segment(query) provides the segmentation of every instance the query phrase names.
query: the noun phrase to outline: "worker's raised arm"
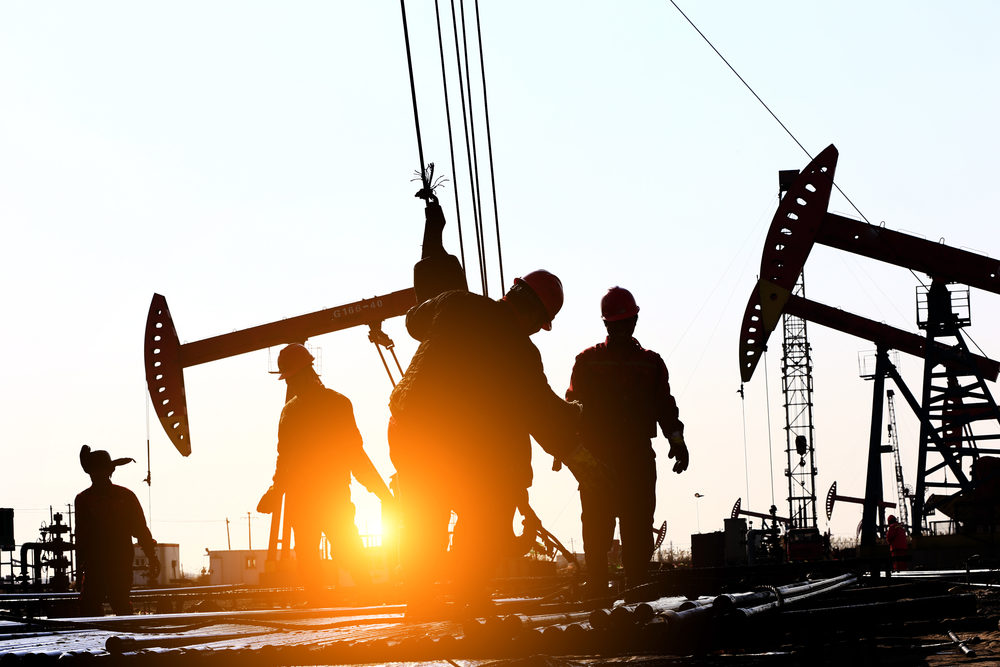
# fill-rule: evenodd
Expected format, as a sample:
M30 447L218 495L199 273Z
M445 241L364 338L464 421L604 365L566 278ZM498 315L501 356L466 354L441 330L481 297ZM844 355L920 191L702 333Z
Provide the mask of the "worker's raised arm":
M442 232L445 226L445 216L440 206L433 197L425 206L425 224L421 258L414 266L414 287L418 304L449 290L467 290L467 283L463 267L457 258L446 251L443 245Z

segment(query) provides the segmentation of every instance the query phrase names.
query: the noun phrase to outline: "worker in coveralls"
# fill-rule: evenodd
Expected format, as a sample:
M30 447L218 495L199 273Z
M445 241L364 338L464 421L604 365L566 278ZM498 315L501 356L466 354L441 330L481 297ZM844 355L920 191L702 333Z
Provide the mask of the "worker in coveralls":
M894 514L887 517L887 527L885 535L889 547L892 566L894 571L904 570L909 569L909 564L908 541L905 529L898 521Z
M461 601L473 607L488 604L487 585L501 559L512 554L514 546L512 524L516 506L527 503L527 490L532 480L530 433L547 450L564 458L577 478L584 478L598 465L578 443L580 407L559 398L547 383L539 351L528 338L541 329L548 330L563 301L562 283L554 274L540 269L517 279L505 296L498 301L466 291L461 269L454 257L444 252L440 242L444 220L435 201L428 202L423 257L415 268L415 287L420 303L407 313L406 328L420 344L406 372L390 396L389 452L397 469L404 526L403 555L408 591L408 614L419 615L432 598L431 585L442 574L451 510L457 513L450 573Z
M655 437L657 423L670 443L668 457L676 459L673 471L679 474L688 468L689 456L676 403L671 394L667 369L659 354L642 347L632 335L637 322L639 309L630 291L613 286L601 300L601 311L608 335L605 341L587 349L577 356L566 398L583 404L583 444L611 471L612 485L598 488L581 487L582 520L589 593L594 597L604 597L608 589L608 552L612 544L616 518L620 524L623 564L629 589L645 582L654 544L652 529L655 506L656 464L651 438Z
M320 538L324 533L335 558L351 575L356 585L369 583L370 575L363 556L363 547L355 521L355 507L351 500L350 488L351 474L385 504L393 501L389 489L365 452L350 399L324 386L313 366L314 357L302 344L291 344L282 349L278 358L279 378L287 383L287 401L282 410L278 428L277 458L272 486L261 499L257 510L271 512L280 509L281 493L285 498L285 519L292 528L299 571L307 589L317 590L324 587L321 565Z
M77 495L75 500L77 572L81 592L79 601L81 616L103 616L103 601L107 599L116 615L127 615L132 613L129 594L133 578L134 548L132 538L136 537L149 562L148 577L153 581L159 576L160 566L153 540L138 499L131 490L111 483L111 477L116 467L135 460L131 458L111 459L109 453L103 450L91 451L90 446L84 445L79 454L81 465L92 481L92 485Z

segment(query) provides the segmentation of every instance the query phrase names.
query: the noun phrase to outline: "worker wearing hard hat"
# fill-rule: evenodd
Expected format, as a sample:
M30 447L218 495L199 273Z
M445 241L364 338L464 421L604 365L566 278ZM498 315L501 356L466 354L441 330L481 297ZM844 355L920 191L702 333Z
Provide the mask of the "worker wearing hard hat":
M560 278L541 269L517 278L505 296L497 301L458 288L442 292L413 308L406 316L407 329L420 344L404 376L391 394L390 451L399 479L405 526L404 559L408 564L409 600L413 611L426 602L447 544L447 528L452 509L459 515L454 534L452 578L459 583L459 594L472 604L485 603L485 585L499 560L513 549L512 519L517 505L525 500L532 478L530 433L545 449L562 457L580 480L595 472L596 462L577 444L580 406L563 401L548 385L539 352L528 337L542 329L549 329L564 300Z
M887 517L887 526L885 534L886 542L888 543L893 570L897 571L909 569L909 564L910 558L908 548L908 540L905 529L898 521L894 514Z
M593 488L581 487L582 520L589 589L592 597L605 597L608 584L608 552L613 539L616 517L620 523L623 561L628 586L632 587L645 582L654 544L652 529L655 504L656 465L651 439L655 437L657 423L670 443L668 457L676 459L673 472L680 473L687 469L689 457L677 406L670 390L667 368L658 354L642 347L632 335L638 319L639 308L632 294L622 287L612 287L601 300L601 313L608 334L605 341L587 349L577 356L566 398L583 404L582 443L611 471L613 487Z
M115 614L122 615L132 614L129 594L133 578L134 548L132 538L136 537L149 562L148 576L151 581L158 577L160 569L156 548L139 502L132 490L111 483L111 476L117 467L135 461L131 458L112 459L106 450L93 451L85 444L78 453L81 465L92 481L92 485L77 495L75 500L77 576L80 590L80 613L85 616L103 615L103 602L107 598Z
M281 493L285 498L285 519L293 529L296 557L304 583L312 590L322 588L324 583L320 566L320 538L324 533L336 560L350 572L356 584L367 583L371 578L363 558L362 545L355 521L355 507L351 501L350 487L351 475L385 503L393 500L389 489L365 452L350 399L324 386L313 366L314 358L305 346L297 343L284 347L278 357L279 378L287 383L287 399L279 420L277 454L273 485L261 499L257 511L272 512L280 509Z

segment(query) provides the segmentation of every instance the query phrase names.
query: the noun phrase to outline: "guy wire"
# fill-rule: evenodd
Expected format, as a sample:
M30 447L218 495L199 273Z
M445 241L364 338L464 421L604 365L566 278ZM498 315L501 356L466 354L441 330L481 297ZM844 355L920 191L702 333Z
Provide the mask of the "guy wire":
M674 7L711 48L773 118L804 153L812 160L813 156L763 100L706 36L681 9L674 0L669 0ZM862 218L867 223L871 224L867 218L837 184L833 182L834 186L851 206Z

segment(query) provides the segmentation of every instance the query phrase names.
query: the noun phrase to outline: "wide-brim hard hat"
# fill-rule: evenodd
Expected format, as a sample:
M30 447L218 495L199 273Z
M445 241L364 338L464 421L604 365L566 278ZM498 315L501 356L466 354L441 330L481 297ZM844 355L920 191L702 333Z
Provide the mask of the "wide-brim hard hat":
M113 472L116 467L135 461L133 458L124 458L112 459L109 453L104 450L100 450L92 451L88 445L82 445L79 456L81 465L84 471L88 474L103 472Z

